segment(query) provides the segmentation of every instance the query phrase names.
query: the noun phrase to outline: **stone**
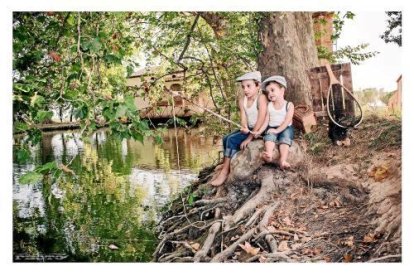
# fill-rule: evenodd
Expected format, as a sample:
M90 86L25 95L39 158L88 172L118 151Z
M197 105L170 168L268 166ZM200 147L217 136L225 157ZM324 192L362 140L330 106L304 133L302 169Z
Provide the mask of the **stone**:
M238 152L234 156L231 161L231 167L229 176L227 181L241 180L245 180L253 176L254 171L264 164L264 161L261 157L261 155L264 150L264 141L261 139L256 139L249 143L246 149ZM289 149L289 153L287 161L290 163L292 168L297 167L304 159L304 154L302 150L298 144L294 141L292 145ZM277 165L277 162L279 158L279 151L277 145L273 152L273 159L272 163Z

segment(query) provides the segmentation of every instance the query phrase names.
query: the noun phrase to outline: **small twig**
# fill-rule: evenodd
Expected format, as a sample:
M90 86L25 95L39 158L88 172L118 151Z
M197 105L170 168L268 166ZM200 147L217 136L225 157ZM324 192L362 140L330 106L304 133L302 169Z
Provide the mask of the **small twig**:
M398 254L394 255L389 255L381 257L368 260L367 262L370 263L381 261L392 258L401 258L401 254Z
M215 256L214 257L211 261L212 262L221 262L225 260L236 250L237 246L250 238L254 233L256 229L257 228L253 228L251 229L243 235L236 241L228 247L223 251Z
M197 24L198 20L200 16L200 14L197 14L191 27L190 31L187 35L187 39L183 49L179 57L177 62L180 63L180 62L184 55L186 51L190 44L191 40L191 36Z
M265 207L260 207L262 208L257 209L255 212L248 221L245 225L246 229L247 228L254 223L262 212L263 212L264 208Z
M221 203L226 202L228 199L225 197L220 197L222 198L208 199L201 199L197 201L194 202L195 207L196 206L201 205L209 205Z

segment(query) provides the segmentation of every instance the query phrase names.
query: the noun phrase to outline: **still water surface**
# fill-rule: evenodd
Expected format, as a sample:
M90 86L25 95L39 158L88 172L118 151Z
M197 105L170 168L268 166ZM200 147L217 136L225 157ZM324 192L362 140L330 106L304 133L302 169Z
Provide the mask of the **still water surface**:
M152 138L146 138L143 143L125 139L121 141L111 136L107 130L100 130L91 136L88 142L83 142L76 131L44 133L41 145L32 150L32 161L25 164L14 164L13 177L13 254L15 261L44 261L149 262L156 245L156 238L154 234L154 226L160 215L160 209L181 190L196 180L199 170L217 160L220 146L214 143L213 138L200 135L200 129L185 130L178 129L178 154L174 128L165 132L163 145L157 145ZM32 184L19 184L19 177L26 172L32 170L36 164L43 164L53 161L66 164L73 158L70 168L74 172L65 174L56 181L43 180Z

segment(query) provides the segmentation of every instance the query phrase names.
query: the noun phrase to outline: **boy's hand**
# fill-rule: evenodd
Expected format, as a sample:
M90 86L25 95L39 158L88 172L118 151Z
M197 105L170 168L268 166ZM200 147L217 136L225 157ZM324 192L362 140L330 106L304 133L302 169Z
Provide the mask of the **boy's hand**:
M241 144L240 146L241 150L244 150L251 141L252 139L250 137L250 136L244 140Z
M259 137L260 136L260 132L256 131L257 132L252 131L251 133L255 139Z
M280 132L276 131L276 129L272 128L271 128L266 132L269 134L277 134Z
M250 132L248 128L247 127L243 127L239 130L244 134L248 134Z

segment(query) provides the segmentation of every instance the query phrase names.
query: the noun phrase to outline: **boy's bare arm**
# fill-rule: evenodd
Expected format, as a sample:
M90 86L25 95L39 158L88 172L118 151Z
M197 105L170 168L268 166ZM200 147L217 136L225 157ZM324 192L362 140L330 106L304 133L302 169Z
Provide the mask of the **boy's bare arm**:
M267 127L269 123L270 117L269 118L269 114L266 110L265 118L263 123L260 128L257 132L253 132L255 133L255 137L258 137Z
M261 133L259 130L262 128L266 118L267 110L267 104L268 102L265 95L261 94L259 97L258 101L259 101L258 113L258 117L255 125L252 132L257 133L257 132Z
M240 129L242 132L247 133L249 132L247 122L247 118L244 110L243 103L243 98L240 98L239 101L239 105L240 117L242 129Z

